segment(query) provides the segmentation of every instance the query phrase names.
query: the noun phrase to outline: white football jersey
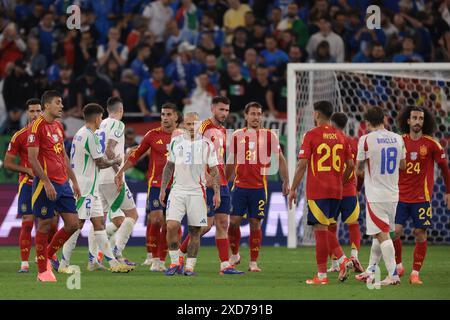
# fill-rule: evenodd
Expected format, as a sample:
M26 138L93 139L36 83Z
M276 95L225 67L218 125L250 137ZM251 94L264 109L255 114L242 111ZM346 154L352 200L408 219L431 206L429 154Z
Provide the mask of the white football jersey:
M218 161L212 142L201 136L196 137L196 139L192 140L188 139L184 134L173 138L170 143L169 150L168 161L173 162L175 166L173 181L171 192L174 191L181 192L185 194L202 195L204 194L206 186L205 171L207 166L211 168L218 165Z
M405 159L406 153L404 142L401 136L385 129L370 132L370 133L362 136L359 140L358 147L357 160L362 161L367 160L365 164L365 171L364 180L366 197L369 202L397 202L399 198L399 190L398 185L400 160Z
M99 170L94 160L103 157L103 150L98 138L91 130L83 126L75 135L72 142L70 158L71 166L77 179L80 188L81 196L93 195L97 195Z
M109 139L117 142L117 143L114 149L114 154L121 157L123 165L124 159L124 149L125 143L124 132L125 126L122 121L110 118L105 118L102 122L99 129L95 132L99 139L102 147L102 150L104 153ZM114 183L114 178L116 173L112 167L100 170L99 183L102 184Z

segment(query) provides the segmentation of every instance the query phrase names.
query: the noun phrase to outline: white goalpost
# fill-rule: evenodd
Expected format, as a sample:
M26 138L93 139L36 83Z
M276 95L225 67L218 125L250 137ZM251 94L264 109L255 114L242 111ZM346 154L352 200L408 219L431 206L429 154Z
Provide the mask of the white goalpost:
M450 63L310 63L288 64L287 75L288 102L287 111L287 158L290 182L293 179L297 162L297 156L303 135L308 130L314 127L313 114L313 105L316 101L325 100L332 102L335 111L345 112L349 119L346 130L348 134L356 139L364 132L363 115L367 107L378 105L384 109L388 118L389 129L397 132L396 118L401 108L407 105L415 105L426 106L435 112L438 127L438 131L435 135L436 139L443 142L448 154L450 149L444 144L450 140ZM288 233L287 244L288 248L295 248L299 245L314 245L314 239L312 228L306 224L306 208L298 208L304 212L298 224L295 215L296 209L294 205L288 212ZM439 195L443 191L438 178L436 182L437 190L432 201L436 223L430 232L436 242L450 243L450 236L444 226L449 221L444 202ZM304 197L304 182L298 189L299 204ZM361 205L362 215L364 215L364 205Z

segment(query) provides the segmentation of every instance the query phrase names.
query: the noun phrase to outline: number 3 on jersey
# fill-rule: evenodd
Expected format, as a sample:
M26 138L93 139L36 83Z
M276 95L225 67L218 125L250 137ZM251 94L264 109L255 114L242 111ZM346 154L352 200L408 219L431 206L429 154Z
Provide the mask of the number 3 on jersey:
M341 159L339 155L337 154L338 150L344 149L342 144L338 144L334 145L332 149L325 143L321 143L317 149L317 154L322 155L323 156L319 159L317 163L318 167L318 171L331 171L331 167L323 164L331 155L332 159L332 166L335 171L340 172L341 170ZM326 151L324 155L321 154L324 152L322 151Z

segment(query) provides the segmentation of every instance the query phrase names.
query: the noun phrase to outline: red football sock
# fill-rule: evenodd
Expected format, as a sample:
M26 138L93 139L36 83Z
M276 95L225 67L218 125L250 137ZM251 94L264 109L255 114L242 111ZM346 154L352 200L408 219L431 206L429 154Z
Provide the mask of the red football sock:
M423 262L425 258L427 249L427 242L426 240L422 242L416 242L414 251L414 255L413 270L418 272L420 271L422 266L423 266Z
M335 224L330 224L328 227L328 231L333 234L334 234L335 238L336 237L337 231L337 225ZM328 254L330 258L333 258L334 256L334 254L332 249L329 245L328 250Z
M328 230L315 230L314 233L315 233L316 247L316 260L319 274L320 273L326 273L327 271L328 249L328 244L329 234Z
M157 224L150 224L150 227L149 236L147 239L147 247L149 247L153 257L155 258L158 257L158 247L159 243L161 226Z
M327 256L328 254L328 250L331 250L332 254L338 259L340 259L344 254L343 250L338 241L335 233L329 231L327 232L328 238L328 243L329 249L327 249Z
M189 243L189 236L188 234L182 243L180 247L180 251L185 254L186 254L188 245Z
M262 230L260 229L258 230L250 230L250 235L249 239L250 245L250 254L251 262L256 262L258 257L261 245L262 239Z
M397 238L397 239L393 241L395 252L395 256L396 262L397 264L402 263L402 243L400 238Z
M41 273L46 271L47 269L47 246L48 234L37 231L36 234L35 241L36 253L38 268L38 272Z
M29 259L30 252L32 241L32 239L31 234L34 223L34 221L22 221L21 229L19 237L19 242L21 253L21 261L28 261Z
M158 243L158 255L161 261L165 261L168 251L168 246L166 237L167 233L167 229L165 225L164 226L163 225L159 234Z
M229 260L229 240L227 239L216 239L216 246L218 250L220 262L224 262Z
M53 237L51 242L50 243L47 248L47 257L51 258L64 244L70 237L73 233L66 232L64 228L61 228Z
M152 253L151 249L150 240L149 242L151 234L150 229L151 231L151 224L149 220L146 226L146 247L147 253Z
M359 224L350 224L349 227L349 236L350 242L352 249L360 250L361 235L360 228Z
M51 242L58 229L58 224L56 223L52 223L50 229L48 233L48 243L52 243Z
M228 236L230 248L233 255L234 255L238 254L239 250L241 236L240 227L232 227L230 226L228 230Z

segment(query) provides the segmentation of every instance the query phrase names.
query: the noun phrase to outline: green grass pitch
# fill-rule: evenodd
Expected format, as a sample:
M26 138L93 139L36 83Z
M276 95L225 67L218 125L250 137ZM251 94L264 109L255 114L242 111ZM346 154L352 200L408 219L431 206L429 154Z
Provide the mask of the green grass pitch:
M421 275L424 286L413 286L408 283L407 277L402 277L402 285L369 290L365 285L355 280L353 272L345 283L338 283L337 274L329 274L330 284L321 286L307 286L304 281L315 274L315 265L314 248L308 247L289 249L282 247L263 247L260 254L259 266L263 269L263 273L248 273L243 276L222 276L218 274L219 264L215 247L201 247L196 270L198 277L188 277L177 275L169 278L161 273L151 273L148 268L140 265L129 274L112 274L108 272L86 272L87 247L76 247L71 263L81 267L81 289L69 290L65 284L69 275L55 273L58 283L37 283L36 278L36 265L32 261L29 274L18 274L19 260L19 251L17 247L0 247L0 299L150 299L171 300L228 299L232 300L253 299L368 299L450 299L450 248L446 246L429 246L427 256ZM128 247L125 252L129 259L141 263L145 257L145 247ZM406 274L410 273L413 246L405 246L403 251ZM242 248L240 269L246 270L248 262L248 248ZM366 266L370 247L361 247L360 261ZM382 278L386 272L382 263ZM35 257L33 249L30 257ZM350 249L345 247L346 253Z

